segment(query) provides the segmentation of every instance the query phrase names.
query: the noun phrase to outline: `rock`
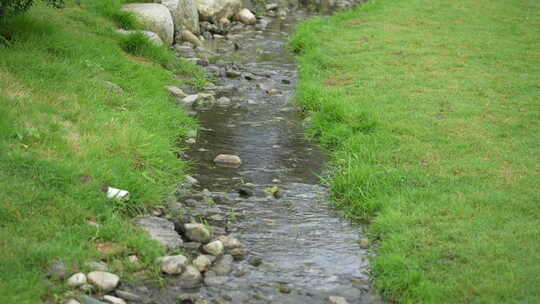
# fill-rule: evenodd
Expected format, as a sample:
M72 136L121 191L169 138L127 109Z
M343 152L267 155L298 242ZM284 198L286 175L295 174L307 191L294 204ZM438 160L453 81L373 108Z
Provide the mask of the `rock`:
M214 160L215 163L225 165L235 166L239 166L243 163L242 162L239 156L235 155L223 154L219 154Z
M156 241L160 244L168 249L172 250L180 248L183 242L182 238L178 234L175 230L173 223L165 219L157 217L151 216L146 216L135 219L135 224L147 231L151 238Z
M78 300L83 304L106 304L106 303L93 298L89 296L83 295L82 295L78 297Z
M146 30L156 33L166 45L172 45L174 34L174 25L171 13L169 12L168 8L163 5L154 3L133 3L131 4L127 4L123 6L123 10L134 13L144 26Z
M105 295L103 298L104 301L111 304L127 304L123 299L108 295Z
M128 262L132 264L140 264L140 261L137 255L129 255L128 258Z
M183 91L183 90L177 87L173 86L165 86L165 89L172 95L176 97L178 97L182 98L187 96Z
M233 256L234 260L238 261L242 260L247 256L248 252L248 250L244 248L235 248L231 250L230 250L229 254L230 254Z
M209 230L202 224L194 223L189 223L184 225L184 229L186 237L191 240L197 242L204 243L208 243L211 239L211 234Z
M87 283L87 279L85 274L83 273L77 273L73 275L67 280L67 285L71 287L78 287L83 285L83 284Z
M241 245L240 241L236 238L228 236L227 236L224 235L220 236L216 239L222 242L225 249L231 249L241 247Z
M229 106L231 104L231 100L227 97L220 97L217 101L219 105L224 106Z
M219 256L223 251L224 247L222 242L218 240L211 242L203 246L203 251L214 256Z
M241 9L236 15L236 20L237 20L243 23L243 24L252 25L256 23L256 18L255 16L249 9L245 8L243 9Z
M186 142L185 140L186 144L188 144L192 145L196 143L196 139L192 138L187 139Z
M331 296L328 298L328 302L331 304L348 304L348 301L343 297L335 296Z
M268 3L270 4L266 4L266 10L276 10L278 8L278 4L276 3Z
M193 288L199 285L201 285L200 284L202 280L202 276L200 272L196 267L192 265L188 265L180 277L182 284L183 287L188 288Z
M91 271L87 276L88 282L99 289L106 292L113 290L118 286L120 279L117 275L108 272L98 271Z
M248 262L249 264L256 267L260 266L262 263L262 259L259 257L253 257L248 260Z
M229 19L227 18L221 18L220 20L219 18L219 23L225 25L229 25L231 23Z
M117 296L123 299L134 302L138 302L141 301L141 297L139 295L126 291L120 290L116 290L115 292L116 296Z
M182 273L188 262L188 260L185 256L181 255L177 255L173 256L167 256L162 258L162 261L161 270L165 273L173 275Z
M232 270L233 257L232 256L227 254L228 255L224 255L216 261L214 265L210 268L215 274L219 276L222 275L228 275Z
M164 43L158 34L155 33L150 31L136 30L131 30L117 29L116 32L120 34L126 35L130 35L136 33L140 33L147 37L149 41L150 41L159 46L163 45Z
M197 0L197 6L198 10L200 19L204 21L217 21L223 18L229 18L235 15L239 11L242 6L242 0Z
M192 94L194 95L189 95L182 99L182 103L183 102L187 104L191 104L198 100L199 96L198 94Z
M282 293L287 294L291 293L292 289L284 285L280 284L277 286L277 290Z
M280 93L279 90L278 90L274 88L267 90L267 93L270 95L278 95Z
M91 270L102 271L106 271L108 270L108 266L106 263L99 261L89 261L83 264Z
M90 284L86 283L82 285L78 288L81 290L85 293L94 293L96 288L96 287Z
M207 275L204 280L204 284L208 286L216 286L225 284L229 279L227 276L212 276L208 277Z
M170 13L171 13L176 32L178 33L185 29L190 31L193 33L200 33L199 21L199 17L197 9L196 0L161 0L160 2L169 9Z
M180 32L180 36L182 40L187 41L198 47L202 47L203 45L199 38L191 32L188 30L183 30Z
M358 243L359 243L361 247L365 248L369 248L370 242L368 238L363 238L358 241Z
M57 279L64 279L67 275L67 268L64 263L56 261L51 263L50 263L46 271L46 273L47 277Z
M241 73L237 71L231 70L229 70L225 72L225 75L230 78L236 78L241 76Z
M67 300L63 303L66 304L81 304L80 302L72 298Z
M199 271L203 272L207 270L210 266L211 264L211 260L205 255L199 255L197 258L192 261L192 263Z

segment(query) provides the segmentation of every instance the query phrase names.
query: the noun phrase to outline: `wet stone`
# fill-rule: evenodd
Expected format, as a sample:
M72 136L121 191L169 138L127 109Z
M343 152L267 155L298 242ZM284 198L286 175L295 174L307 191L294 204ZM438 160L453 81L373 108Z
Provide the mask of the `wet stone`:
M227 165L238 166L242 164L242 161L239 156L235 155L223 154L219 154L214 160L214 162L218 164Z
M248 260L248 262L249 264L256 267L260 266L262 263L262 259L259 257L253 257Z
M186 288L193 288L199 285L201 285L200 284L202 280L202 276L200 272L196 267L192 265L188 265L180 277L182 286Z
M209 230L202 224L194 223L184 224L184 229L186 237L192 241L202 243L208 243L211 239L211 234Z
M212 262L211 261L206 255L200 255L195 259L193 260L193 264L198 270L202 272L207 270L210 266Z
M218 256L222 254L224 247L222 242L218 240L209 243L203 246L203 249L205 252L214 256Z
M233 264L232 266L233 261L233 257L230 255L225 255L223 256L217 260L211 268L211 270L219 276L222 275L228 275L232 270Z
M245 258L248 254L248 250L244 248L234 248L229 251L229 254L233 257L235 261L239 261L245 259Z
M138 295L127 291L121 290L116 290L115 292L116 296L129 301L136 302L140 301L142 298Z
M109 295L105 295L103 298L104 301L111 304L126 304L126 301L123 299Z
M78 297L78 299L81 303L82 304L107 304L107 303L100 301L92 297L86 295L82 295Z
M207 275L204 280L204 284L208 286L217 286L222 285L228 282L229 280L230 279L226 276L212 276L208 277Z
M165 219L153 216L148 216L146 217L141 217L134 220L135 224L139 226L145 230L149 234L151 238L159 243L168 249L176 249L180 248L183 242L182 238L178 234L175 230L175 224Z
M330 296L328 299L329 304L348 304L348 302L344 297L334 296Z

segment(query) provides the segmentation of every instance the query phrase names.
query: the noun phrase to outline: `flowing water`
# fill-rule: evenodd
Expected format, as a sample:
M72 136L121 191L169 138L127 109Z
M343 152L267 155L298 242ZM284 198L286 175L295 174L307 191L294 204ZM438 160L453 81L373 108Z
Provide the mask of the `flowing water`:
M206 47L221 55L217 62L206 67L217 75L215 92L217 97L226 96L232 101L229 105L214 105L198 109L196 116L201 125L196 144L188 151L188 158L194 161L193 175L200 181L200 190L208 189L215 202L211 209L217 209L216 214L226 214L233 223L227 226L227 233L239 239L249 251L251 259L233 263L235 269L224 284L212 287L206 286L190 291L211 301L227 303L328 303L329 296L342 296L350 303L380 303L370 291L368 265L370 252L360 246L358 241L362 238L362 228L348 222L333 211L328 200L327 189L319 185L326 160L318 147L306 140L299 111L292 105L297 81L297 67L294 56L286 49L287 40L297 22L305 16L297 12L293 17L270 20L265 30L242 33L234 40L215 40ZM184 290L179 287L180 282L171 279L166 288L155 293L155 303L173 303ZM216 166L212 160L220 153L239 155L243 164L238 168ZM253 184L254 196L244 197L239 195L237 189L246 183ZM278 198L265 194L264 189L279 189ZM253 263L253 257L257 257L261 263Z

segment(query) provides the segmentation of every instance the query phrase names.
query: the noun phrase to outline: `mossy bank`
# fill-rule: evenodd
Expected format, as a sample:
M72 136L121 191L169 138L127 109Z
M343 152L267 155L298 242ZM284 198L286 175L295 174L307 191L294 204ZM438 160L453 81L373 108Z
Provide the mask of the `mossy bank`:
M540 5L539 1L469 0L443 1L413 0L375 0L350 11L308 21L300 26L291 45L298 52L301 78L297 98L311 123L310 134L332 152L335 175L330 181L336 203L351 217L370 220L369 230L379 255L374 261L373 271L375 284L386 298L405 303L532 303L540 301L538 274L540 270L539 184L540 160L540 50Z
M0 303L35 303L53 300L52 295L64 292L63 284L49 286L43 271L49 263L60 259L72 272L89 259L124 260L129 253L136 253L144 264L150 264L162 250L141 233L135 233L128 219L150 205L159 204L185 174L186 166L177 156L187 131L196 127L165 89L165 85L204 85L205 74L195 66L178 60L167 48L155 46L137 35L125 37L114 32L117 26L137 26L129 15L120 12L121 1L67 1L65 9L57 10L39 5L31 9L27 14L3 20L0 26L0 185ZM131 199L124 201L107 199L102 189L103 185L129 190ZM96 250L96 243L115 242L127 248L112 256L105 256Z

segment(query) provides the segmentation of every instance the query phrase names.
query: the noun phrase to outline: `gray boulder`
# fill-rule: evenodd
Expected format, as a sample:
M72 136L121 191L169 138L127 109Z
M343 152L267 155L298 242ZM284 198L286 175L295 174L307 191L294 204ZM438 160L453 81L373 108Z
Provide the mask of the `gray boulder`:
M181 247L183 242L182 238L178 234L175 230L174 223L171 222L165 219L153 216L147 216L135 219L135 224L147 231L151 238L159 243L165 247L172 250L177 249Z
M174 36L174 25L172 17L167 7L163 5L155 3L134 3L130 4L123 5L123 10L134 13L148 31L155 32L163 41L166 45L172 45Z
M229 18L235 15L242 7L242 0L197 0L197 6L199 14L200 19L204 21L214 21L216 22L223 18Z
M161 270L165 273L173 275L176 274L181 274L186 266L188 262L188 260L185 256L181 255L176 255L174 256L167 256L162 258Z
M160 3L168 8L172 16L175 29L175 32L178 33L184 30L188 30L196 34L200 33L199 22L199 17L195 0L159 0Z

